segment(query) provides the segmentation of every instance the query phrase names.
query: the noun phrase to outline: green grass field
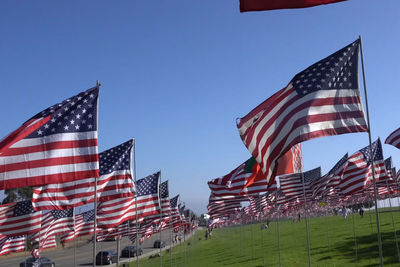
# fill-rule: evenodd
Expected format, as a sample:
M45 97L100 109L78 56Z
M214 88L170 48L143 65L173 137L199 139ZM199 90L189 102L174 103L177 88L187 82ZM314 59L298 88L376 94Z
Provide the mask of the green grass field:
M197 266L201 267L222 266L279 266L277 223L275 221L270 223L270 228L262 231L259 222L251 225L231 227L220 229L214 229L212 240L204 240L204 230L198 230L194 236L181 245L173 248L172 253L163 251L162 266ZM374 212L366 212L363 219L357 214L350 214L346 220L341 216L334 216L314 218L310 219L311 266L379 266L379 252L377 242L377 232ZM305 220L300 222L284 221L279 222L280 232L281 266L308 266L307 242ZM381 209L380 214L384 261L384 266L400 266L393 229L391 213L386 209ZM160 266L160 258L140 260L140 266ZM392 209L398 237L400 234L400 215L399 208ZM355 228L355 239L353 229L353 221ZM135 262L129 266L136 266Z

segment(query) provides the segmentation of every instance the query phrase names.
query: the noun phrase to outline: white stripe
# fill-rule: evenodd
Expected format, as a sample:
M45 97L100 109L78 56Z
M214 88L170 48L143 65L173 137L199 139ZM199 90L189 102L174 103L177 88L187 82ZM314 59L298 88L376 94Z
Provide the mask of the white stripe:
M87 163L79 163L75 164L61 165L45 167L34 168L22 170L13 171L2 173L0 173L0 179L8 180L21 178L25 179L28 177L32 177L48 175L64 173L68 173L82 171L94 170L98 169L98 162L89 162Z
M19 141L12 145L10 148L16 148L33 146L45 144L62 141L86 140L89 139L97 139L97 131L87 131L89 132L67 133L63 133L53 134L48 136L33 138L26 138Z

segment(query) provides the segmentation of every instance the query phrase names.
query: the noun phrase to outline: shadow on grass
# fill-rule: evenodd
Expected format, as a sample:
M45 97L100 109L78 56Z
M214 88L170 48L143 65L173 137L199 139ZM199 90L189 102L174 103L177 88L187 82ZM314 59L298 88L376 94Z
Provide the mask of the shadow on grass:
M358 259L369 260L377 260L379 263L379 251L377 241L377 234L368 234L370 235L357 236L357 249ZM384 264L395 264L399 263L396 246L394 239L394 232L382 232L381 235L382 245L384 260ZM355 263L358 261L355 257L355 245L353 237L347 237L346 240L337 245L332 248L332 252L338 252L344 257ZM367 266L376 266L376 264L366 265ZM400 231L397 231L397 234L399 237Z

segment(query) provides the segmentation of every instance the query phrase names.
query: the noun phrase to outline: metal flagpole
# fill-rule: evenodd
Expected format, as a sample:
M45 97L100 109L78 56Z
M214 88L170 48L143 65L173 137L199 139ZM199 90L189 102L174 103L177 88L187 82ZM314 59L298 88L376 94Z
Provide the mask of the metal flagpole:
M355 248L355 258L357 262L358 259L358 248L356 236L355 225L354 213L352 210L352 214L353 228L353 233Z
M400 254L398 242L396 230L393 214L392 210L391 199L391 194L388 200L389 200L389 202L390 212L392 221L392 225L394 233L395 240L396 244L396 248L399 262L400 264ZM386 184L387 184L387 188L389 188L388 181L387 179Z
M301 172L302 185L303 189L304 205L305 218L306 226L307 244L308 258L309 266L311 267L311 261L310 244L309 231L308 218L308 214L306 205L306 201L305 186L304 174L305 173Z
M278 248L278 257L279 265L280 267L282 266L281 264L281 260L280 245L280 229L279 225L280 217L278 212L277 215L278 213L277 222L277 232Z
M170 243L171 241L170 246L170 266L172 267L172 250L174 241L173 240L173 225L172 227L172 231L170 231ZM172 219L170 215L170 220L169 224L172 221ZM170 224L171 226L172 224L172 223Z
M75 212L76 210L74 206L73 211L73 217L74 233L74 266L76 266L76 236L75 232L76 216Z
M251 234L252 250L252 259L254 263L254 245L253 230L253 216L251 216L251 224L250 222L251 230Z
M96 250L97 234L96 230L97 216L97 177L95 177L94 180L94 220L93 219L94 232L93 237L94 235L93 244L93 267L95 267L96 263ZM99 80L97 80L96 85L99 89L101 85L101 84ZM98 125L98 115L97 118L97 127ZM97 102L97 111L98 109L98 100Z
M261 228L262 245L263 262L263 267L265 267L265 259L264 244L264 231L262 230L265 230Z
M160 213L159 231L160 245L159 251L160 257L160 266L162 267L162 245L161 247L162 240L162 221L162 203L160 194L161 180L161 171L160 169L160 174L158 190L159 199Z
M360 47L361 59L362 67L363 81L365 98L368 128L369 145L369 149L372 159L371 166L372 164L372 176L373 180L374 196L375 211L377 226L377 232L378 242L380 261L380 266L383 267L383 256L382 245L380 229L379 217L378 208L377 195L377 191L375 173L373 154L372 147L371 128L369 116L368 99L367 94L366 83L364 66L363 53L361 35L359 37L360 43Z
M138 228L138 217L137 198L137 185L136 180L137 182L136 175L136 141L137 140L133 139L133 153L134 171L134 177L135 191L136 189L135 196L135 211L136 235L136 259L137 267L139 267L139 247Z

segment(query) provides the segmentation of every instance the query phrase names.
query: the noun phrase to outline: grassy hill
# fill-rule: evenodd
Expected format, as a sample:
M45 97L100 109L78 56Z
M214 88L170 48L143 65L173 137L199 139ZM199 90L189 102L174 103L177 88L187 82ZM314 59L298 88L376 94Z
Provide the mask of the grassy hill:
M201 267L222 266L265 266L279 266L279 260L277 236L277 222L273 221L268 229L261 230L261 223L255 223L250 225L230 227L221 229L214 229L212 240L204 240L204 230L200 230L191 238L183 244L172 249L172 252L163 252L163 266L197 266ZM350 214L346 220L341 216L333 216L314 218L310 219L310 230L311 258L312 266L379 266L379 254L377 240L375 218L374 212L366 212L363 219L357 214ZM281 266L308 266L307 245L305 221L295 222L289 221L280 221L279 225L280 229ZM391 213L387 210L381 209L380 214L384 259L384 266L400 266L393 229ZM140 266L160 266L160 258L140 260ZM393 217L396 225L397 235L400 236L400 213L397 206L393 211ZM130 266L136 266L135 262ZM354 222L355 236L353 229Z

